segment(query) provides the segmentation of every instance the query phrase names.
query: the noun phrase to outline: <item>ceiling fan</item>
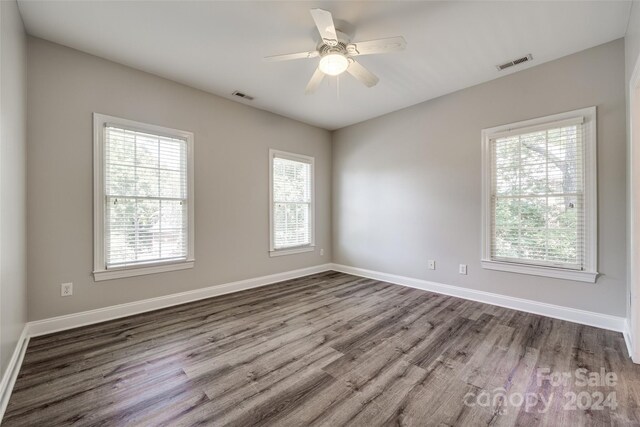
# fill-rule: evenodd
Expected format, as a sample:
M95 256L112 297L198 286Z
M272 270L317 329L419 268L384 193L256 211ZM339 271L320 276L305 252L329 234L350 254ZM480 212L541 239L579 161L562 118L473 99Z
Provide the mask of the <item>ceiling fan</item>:
M369 88L375 86L380 79L372 73L354 59L353 57L364 55L386 53L404 50L407 42L400 36L361 42L351 42L348 36L335 28L334 22L330 12L322 9L311 9L310 12L322 39L315 50L304 52L265 57L266 61L278 61L321 57L319 64L306 87L305 94L313 93L321 83L325 75L336 76L346 71Z

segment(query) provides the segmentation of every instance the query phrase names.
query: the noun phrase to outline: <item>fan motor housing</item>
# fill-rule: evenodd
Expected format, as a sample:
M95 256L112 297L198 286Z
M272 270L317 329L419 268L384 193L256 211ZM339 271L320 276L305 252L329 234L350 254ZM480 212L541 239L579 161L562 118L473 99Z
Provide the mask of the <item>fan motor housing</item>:
M342 42L338 42L338 45L334 46L330 46L323 43L318 49L320 56L324 56L331 53L338 53L345 54L347 53L346 44Z
M347 46L351 40L348 35L336 29L336 33L338 37L338 44L335 46L330 46L326 44L322 41L320 41L317 47L320 56L324 56L331 53L340 53L344 55L348 55Z

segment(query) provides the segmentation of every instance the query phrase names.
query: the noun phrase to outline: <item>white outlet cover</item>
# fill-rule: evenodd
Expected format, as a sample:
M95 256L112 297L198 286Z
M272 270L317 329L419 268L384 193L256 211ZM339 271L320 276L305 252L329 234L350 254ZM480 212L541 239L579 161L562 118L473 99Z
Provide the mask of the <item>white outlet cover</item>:
M434 270L436 269L435 264L435 260L428 260L428 267L430 270Z
M467 275L467 265L463 264L460 264L459 269L459 273L462 275Z
M61 286L61 296L64 297L73 295L73 283L62 283Z

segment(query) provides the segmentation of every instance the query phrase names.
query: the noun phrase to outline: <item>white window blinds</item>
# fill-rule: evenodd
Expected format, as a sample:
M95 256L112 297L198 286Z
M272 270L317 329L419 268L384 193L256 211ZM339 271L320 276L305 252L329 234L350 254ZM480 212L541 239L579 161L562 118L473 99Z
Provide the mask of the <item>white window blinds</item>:
M288 155L284 154L272 154L272 249L275 250L307 246L312 244L312 181L313 170L312 159L302 156Z
M187 259L189 245L188 218L187 155L187 141L183 139L153 134L125 128L118 125L105 124L104 133L104 255L107 268L122 267L149 263Z
M583 270L585 265L585 141L583 118L576 118L519 131L506 132L490 140L491 172L491 260L507 261L551 267Z

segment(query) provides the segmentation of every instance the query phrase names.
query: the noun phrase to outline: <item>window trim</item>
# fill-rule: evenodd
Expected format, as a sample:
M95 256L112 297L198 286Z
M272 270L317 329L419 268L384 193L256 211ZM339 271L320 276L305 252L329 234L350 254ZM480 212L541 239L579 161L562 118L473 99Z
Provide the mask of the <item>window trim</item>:
M272 257L295 254L313 251L315 250L315 161L314 157L282 151L274 149L269 149L269 243L269 255ZM273 181L273 159L277 157L310 164L311 172L311 185L310 220L310 243L305 245L284 248L282 249L275 249L274 244L274 217L273 212L274 208Z
M95 281L100 281L158 273L193 268L195 263L194 244L195 229L194 214L194 159L193 154L194 134L190 132L153 125L93 112L93 159L94 185L93 189L94 199L93 215L94 239L94 262L93 275ZM159 261L146 264L106 269L104 232L105 232L104 216L105 202L104 173L105 167L104 142L104 128L106 124L120 125L126 128L143 132L183 139L187 140L187 185L188 221L188 251L186 260L172 261Z
M597 146L596 106L576 110L485 129L481 131L482 143L482 253L481 264L484 269L496 270L517 273L593 283L597 281L597 252L598 248L597 233ZM529 262L516 262L491 259L492 226L491 197L492 166L491 161L491 140L500 137L506 136L512 133L525 133L552 125L561 124L581 117L584 121L585 130L584 151L584 182L585 246L584 269L580 270L566 268L537 265Z

